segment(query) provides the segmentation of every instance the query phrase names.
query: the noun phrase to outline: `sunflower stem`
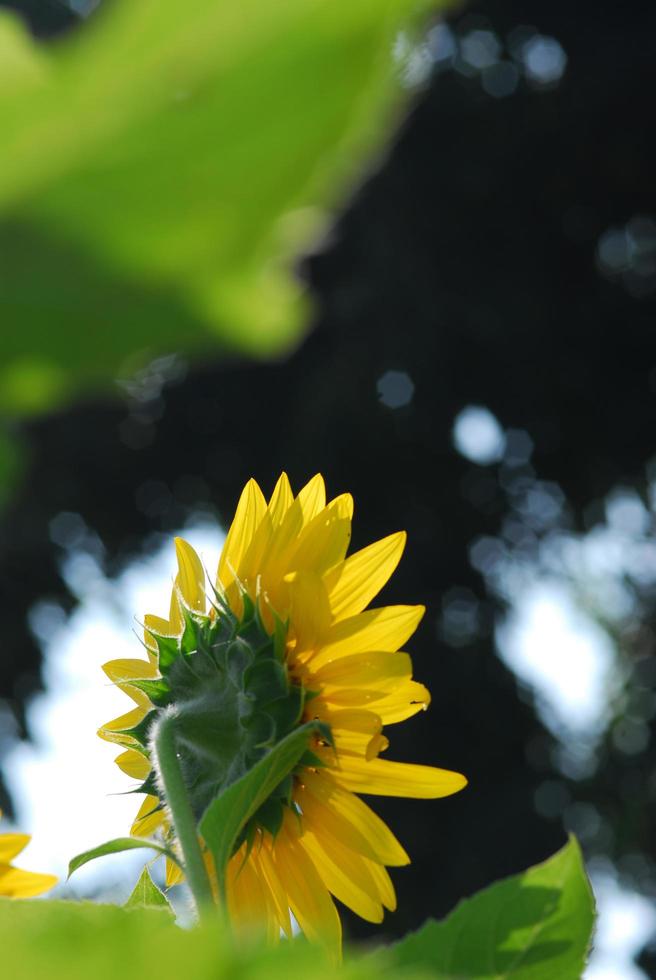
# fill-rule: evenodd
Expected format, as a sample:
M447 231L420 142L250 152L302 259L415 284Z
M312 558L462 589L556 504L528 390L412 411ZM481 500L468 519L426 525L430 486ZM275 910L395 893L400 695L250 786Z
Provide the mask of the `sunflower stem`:
M182 853L186 877L194 899L200 922L209 917L214 905L213 893L198 838L196 823L181 769L176 746L176 714L168 711L156 726L152 741L157 762L157 769L171 814L175 832Z

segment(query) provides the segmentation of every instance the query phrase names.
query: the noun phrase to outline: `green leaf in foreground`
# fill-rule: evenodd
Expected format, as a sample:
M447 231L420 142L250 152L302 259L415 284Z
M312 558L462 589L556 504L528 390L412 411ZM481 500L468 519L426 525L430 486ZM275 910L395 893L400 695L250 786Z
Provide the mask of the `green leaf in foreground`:
M226 867L239 834L248 821L298 763L306 750L310 734L317 728L316 723L309 723L300 727L285 738L243 776L212 801L206 810L199 824L199 830L213 856L219 882L223 881Z
M399 31L411 28L426 5L415 0L199 0L114 0L103 4L72 35L47 46L34 41L16 16L0 9L0 302L4 327L0 334L0 410L21 413L45 411L78 388L112 384L158 355L181 350L201 356L220 344L265 355L282 351L298 338L305 316L305 295L291 272L295 257L323 232L330 209L339 204L381 143L390 136L404 94L392 50Z
M594 919L594 902L578 844L573 837L568 844L551 858L521 874L496 883L460 904L448 918L440 922L431 921L393 947L392 954L397 964L428 968L433 976L442 980L511 980L578 980L582 975L589 950Z
M143 870L135 887L124 906L126 909L145 908L157 908L166 910L172 913L174 913L166 897L158 887L153 880L147 865Z
M94 859L107 855L135 849L150 849L166 856L179 865L179 858L168 848L163 846L152 840L135 837L125 837L111 840L72 858L69 864L68 876L85 864Z
M127 909L88 902L44 901L21 901L0 898L0 948L2 952L2 976L8 980L142 980L153 977L157 980L236 980L284 980L306 977L316 980L379 980L387 965L384 955L357 959L338 971L329 965L317 948L302 940L287 941L274 948L264 946L255 939L239 943L231 939L218 922L207 928L181 929L159 910L146 908ZM417 971L400 970L393 980L417 980Z

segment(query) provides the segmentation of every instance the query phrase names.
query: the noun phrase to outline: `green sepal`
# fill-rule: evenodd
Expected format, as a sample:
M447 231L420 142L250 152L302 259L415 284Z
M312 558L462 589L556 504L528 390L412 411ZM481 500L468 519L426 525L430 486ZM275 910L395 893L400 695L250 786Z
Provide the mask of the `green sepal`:
M286 668L273 658L268 658L254 661L244 672L243 679L244 687L257 701L265 705L287 696L290 688Z
M173 910L167 898L153 880L149 868L145 866L132 892L123 907L127 909L156 908L164 910L174 916Z
M181 595L177 596L182 613L184 625L182 634L179 641L179 649L182 655L186 656L197 650L199 643L199 638L202 637L203 627L209 625L209 618L198 613L194 613L186 604Z
M155 770L153 769L148 775L146 779L134 790L131 792L146 794L156 796L159 790L159 786Z
M265 705L265 709L268 715L273 718L278 732L282 734L291 730L299 724L302 717L305 700L304 689L297 685L291 685L286 697L280 698Z
M273 644L274 650L274 655L280 663L284 663L286 654L286 645L288 629L288 622L282 621L276 613L273 614L274 624Z
M249 733L253 749L269 748L275 744L277 731L276 724L272 717L267 712L261 711L252 715L244 725L245 730Z
M282 801L271 795L260 807L256 813L256 822L271 834L274 840L282 826L284 814ZM252 825L255 821L251 821Z
M129 736L133 738L143 746L147 746L152 728L158 717L159 711L155 708L149 711L137 725L129 729L122 730L121 734Z
M130 686L134 687L146 694L151 702L158 707L165 707L171 703L172 697L170 688L167 682L163 677L158 679L140 679L130 681Z
M179 656L179 637L177 636L159 634L147 629L157 645L158 661L158 666L161 674L165 675L171 666Z
M179 859L172 850L150 839L135 837L126 837L111 840L77 855L69 861L68 877L85 864L97 858L107 855L137 849L150 849L162 854L181 867Z

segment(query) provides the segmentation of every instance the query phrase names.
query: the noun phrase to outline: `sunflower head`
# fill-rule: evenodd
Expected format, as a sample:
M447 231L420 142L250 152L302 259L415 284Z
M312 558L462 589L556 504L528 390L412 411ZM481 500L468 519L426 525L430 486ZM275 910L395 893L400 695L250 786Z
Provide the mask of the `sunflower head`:
M430 704L429 691L413 679L410 656L401 650L425 612L421 606L366 608L394 571L406 542L404 532L395 533L347 557L353 507L348 493L326 503L324 480L317 475L295 497L283 473L268 503L253 479L245 486L219 560L216 582L208 590L203 565L189 544L176 538L178 568L167 619L149 614L144 620L148 660L120 660L105 665L106 673L137 703L131 712L103 726L101 736L123 745L118 766L141 781L138 791L147 794L132 832L172 836L165 790L157 777L151 735L161 718L174 719L177 757L192 812L199 824L214 802L262 765L298 728L308 732L301 753L240 827L226 872L228 910L237 928L264 927L273 941L291 930L290 909L305 935L336 949L340 941L340 926L332 895L370 921L381 921L384 908L395 908L394 890L385 866L408 863L406 851L357 793L432 798L456 793L467 782L459 773L378 758L390 745L382 728L403 721Z

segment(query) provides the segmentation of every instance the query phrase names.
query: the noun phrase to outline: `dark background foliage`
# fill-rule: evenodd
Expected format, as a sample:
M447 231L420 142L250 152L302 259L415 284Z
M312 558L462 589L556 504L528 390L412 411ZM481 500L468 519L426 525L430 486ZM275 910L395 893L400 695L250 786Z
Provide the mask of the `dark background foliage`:
M552 735L495 651L493 630L506 601L492 585L499 556L529 565L539 561L541 536L559 526L582 533L604 520L603 500L616 486L633 487L646 499L649 461L654 452L656 235L649 217L656 215L656 140L652 123L656 13L650 4L480 1L448 17L456 41L478 30L491 31L509 51L521 25L557 39L567 55L567 68L556 85L533 84L516 68L503 69L509 93L501 95L490 71L443 59L434 66L392 151L350 203L326 246L305 260L300 271L316 297L317 319L304 345L280 363L224 362L188 368L176 358L160 361L114 401L85 402L56 417L21 425L30 451L26 479L0 526L0 607L3 625L3 667L0 689L24 737L24 702L40 685L40 650L27 625L28 609L45 597L70 610L75 602L60 573L63 540L49 538L50 521L61 512L78 513L103 543L105 570L111 575L198 509L214 511L225 527L244 481L253 474L268 492L284 467L296 488L317 470L324 474L331 494L351 489L356 500L355 547L401 527L409 531L408 551L384 599L426 603L429 612L411 646L417 675L434 693L431 710L393 731L390 755L462 770L471 780L466 792L443 802L380 801L377 808L409 846L414 864L395 874L400 909L385 921L388 934L401 934L431 914L442 915L463 895L547 856L565 840L568 808L536 806L536 792L547 784L559 798L590 804L598 818L592 828L576 826L591 854L608 853L629 874L642 861L641 888L651 888L648 860L656 858L653 832L654 744L628 755L609 734L584 779L563 771ZM471 404L486 406L521 448L531 438L534 451L484 467L465 460L453 447L452 428L459 411ZM628 665L627 684L651 688L654 679L651 590L636 598L634 621L616 641ZM565 501L547 528L530 524L516 504L523 492L542 485L560 489ZM62 6L20 3L38 33L55 33L76 21ZM612 260L599 244L633 220L641 252ZM378 384L387 371L404 372L415 387L395 409ZM347 928L355 937L381 933L351 917Z

